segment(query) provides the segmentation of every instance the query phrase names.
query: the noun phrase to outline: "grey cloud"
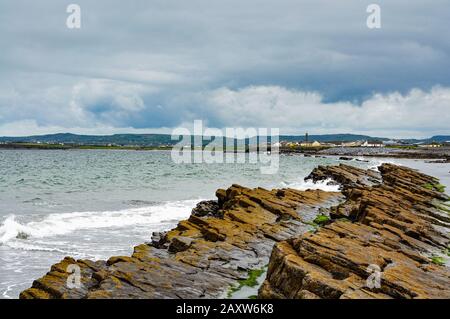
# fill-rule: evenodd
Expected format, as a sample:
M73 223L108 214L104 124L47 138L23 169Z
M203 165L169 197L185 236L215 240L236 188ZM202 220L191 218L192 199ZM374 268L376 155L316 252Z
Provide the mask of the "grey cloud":
M234 125L226 112L231 112L232 106L220 105L224 112L218 112L209 97L223 90L238 92L253 87L279 87L291 92L315 92L320 95L322 104L334 105L348 102L361 106L377 93L385 95L395 92L406 96L415 88L428 92L433 86L450 87L450 39L446 33L450 26L449 0L438 0L428 4L421 1L377 1L382 9L382 30L369 30L365 25L367 3L360 1L237 0L221 1L194 0L190 1L161 0L155 1L99 1L73 0L82 7L82 29L70 30L65 27L66 3L55 0L28 1L19 0L0 2L0 126L9 127L15 122L31 121L38 126L67 128L84 127L90 131L98 127L128 128L133 129L169 127L200 117L217 126ZM343 127L338 122L327 121L326 128L318 117L310 126L318 130L335 127L352 131L364 130L356 124ZM240 118L245 125L255 125L254 113L241 113ZM418 126L414 134L429 134L434 129L413 121ZM388 128L380 126L379 131L388 129L395 135L396 122ZM278 114L288 120L292 114ZM404 115L414 117L416 109L410 113ZM444 126L439 132L449 132Z

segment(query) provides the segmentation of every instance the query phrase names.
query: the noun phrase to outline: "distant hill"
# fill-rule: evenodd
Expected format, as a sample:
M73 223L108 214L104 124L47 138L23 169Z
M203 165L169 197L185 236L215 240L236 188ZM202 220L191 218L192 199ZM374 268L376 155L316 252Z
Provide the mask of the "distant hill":
M68 133L20 137L0 137L0 142L7 143L42 143L57 144L62 143L66 144L87 145L106 145L110 144L124 146L155 146L174 145L178 141L173 141L170 134L125 134L103 135L80 135ZM371 137L373 136L350 134L328 134L324 135L309 135L309 141L329 142L334 141L350 141L373 140L389 140L389 138ZM404 139L412 143L429 142L441 142L450 141L450 136L433 136L433 137L421 140L411 139ZM306 136L286 135L282 135L278 138L282 141L304 141ZM209 143L206 140L205 144Z
M439 135L441 136L434 136L428 139L427 142L442 142L440 143L445 142L450 142L450 136L445 136Z
M326 134L324 135L309 135L307 139L310 141L329 142L336 141L334 142L350 141L373 140L379 140L386 141L390 138L386 138L374 137L365 135L347 134ZM279 137L281 141L305 141L305 136L283 135Z
M105 145L109 144L122 145L157 146L164 145L170 145L175 142L171 140L171 136L166 134L125 134L103 135L80 135L68 133L59 133L57 134L53 134L36 136L16 137L0 137L0 142L10 142L39 143L37 142L46 143L56 143L90 145Z
M446 142L450 142L450 136L438 135L440 136L433 136L429 138L421 139L404 139L405 142L412 143L427 143L436 142L441 143Z

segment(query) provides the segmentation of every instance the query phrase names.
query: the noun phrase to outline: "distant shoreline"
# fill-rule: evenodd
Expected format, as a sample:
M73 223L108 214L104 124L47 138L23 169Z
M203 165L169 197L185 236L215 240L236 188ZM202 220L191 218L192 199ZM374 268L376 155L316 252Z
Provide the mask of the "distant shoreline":
M331 147L333 148L319 149L291 150L287 149L281 149L279 153L288 154L302 154L305 156L339 156L344 160L349 160L360 157L376 157L395 158L428 159L441 160L445 162L450 162L450 147L428 148L410 148L410 149L395 147Z
M57 144L50 144L28 143L6 143L4 144L0 144L0 149L5 149L14 150L18 149L25 150L71 150L75 149L82 150L169 150L173 147L169 146L124 146L110 145L112 146L104 145L71 145L63 144L65 145Z
M298 149L280 148L280 154L311 156L341 156L343 160L349 160L359 157L375 157L398 158L425 159L442 160L441 162L450 163L450 147L430 148L409 148L411 149L392 147L375 147L371 148L365 147L337 147L327 148L321 147L319 148L304 148ZM163 150L167 151L172 150L172 146L149 146L95 145L52 144L42 143L4 143L0 145L0 149L11 150L125 150L146 151ZM231 150L227 152L234 152L238 153L249 152L249 150L241 149ZM223 149L218 151L228 151Z

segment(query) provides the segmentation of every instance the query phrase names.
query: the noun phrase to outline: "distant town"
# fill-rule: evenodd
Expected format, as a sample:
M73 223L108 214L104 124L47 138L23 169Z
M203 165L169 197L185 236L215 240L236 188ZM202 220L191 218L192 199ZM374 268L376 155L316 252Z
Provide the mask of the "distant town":
M171 149L178 141L172 140L171 135L165 134L120 134L100 136L96 135L79 135L66 133L36 136L16 137L0 137L0 148L7 149L114 149L137 150L164 150ZM450 136L434 136L430 138L420 140L416 139L399 139L379 138L362 135L346 134L312 135L306 134L302 136L286 135L279 136L278 142L271 142L269 137L267 144L268 148L277 147L283 152L313 152L325 150L347 149L351 148L356 149L378 149L382 148L406 150L423 149L450 148ZM257 150L253 137L240 144L245 144L245 151ZM233 145L237 139L227 138L223 140L225 145ZM208 144L210 140L204 140L204 146Z
M321 148L344 147L371 147L375 148L384 147L413 148L419 147L424 148L433 148L445 146L450 146L450 139L443 141L423 140L417 141L394 139L381 140L377 139L353 140L349 141L343 140L329 141L323 142L316 140L310 140L308 133L306 133L304 139L300 141L288 141L284 140L279 142L278 146L282 148Z

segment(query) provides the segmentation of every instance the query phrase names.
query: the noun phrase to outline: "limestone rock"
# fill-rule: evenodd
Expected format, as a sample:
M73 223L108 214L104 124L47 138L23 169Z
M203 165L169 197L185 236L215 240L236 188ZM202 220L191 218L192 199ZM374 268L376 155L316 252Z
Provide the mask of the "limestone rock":
M276 241L283 240L305 231L309 226L301 222L303 213L316 214L320 207L327 207L337 204L343 197L338 193L330 193L318 190L302 191L289 189L277 190L267 190L262 188L250 189L235 184L226 190L217 190L217 201L202 202L193 211L189 219L180 221L177 227L165 233L153 233L151 243L135 246L132 256L114 256L105 261L96 262L67 258L52 267L46 275L33 282L32 287L22 292L19 298L216 298L224 296L230 285L235 284L237 280L246 278L248 270L267 265L272 247ZM79 265L82 276L82 287L69 289L67 285L67 266L72 264Z
M191 214L194 216L200 217L209 216L213 217L222 218L223 216L223 211L220 210L220 207L218 201L214 200L210 200L208 201L203 201L197 204L195 208L193 209Z
M188 237L182 236L176 236L174 237L173 237L170 244L168 248L168 251L173 253L180 252L187 250L191 245L193 241L193 239Z
M259 298L324 298L328 299L395 298L450 298L450 271L448 267L436 265L431 262L430 256L448 248L450 243L448 215L439 209L439 202L448 200L448 196L423 186L437 183L436 179L411 169L384 163L379 169L383 183L377 184L368 183L360 176L368 172L351 169L346 173L347 166L320 168L314 172L313 178L332 178L344 184L346 201L336 207L332 216L335 220L313 233L309 232L277 243L272 252L267 277L259 292Z
M335 182L341 185L343 189L359 186L374 185L381 183L381 177L379 173L375 171L371 170L366 170L355 167L349 165L341 164L337 166L319 166L312 171L311 174L306 177L305 180L312 180L313 182L317 182L324 181L330 179Z
M159 248L168 248L168 243L166 239L167 232L153 232L151 237L151 241L149 244L154 247Z

